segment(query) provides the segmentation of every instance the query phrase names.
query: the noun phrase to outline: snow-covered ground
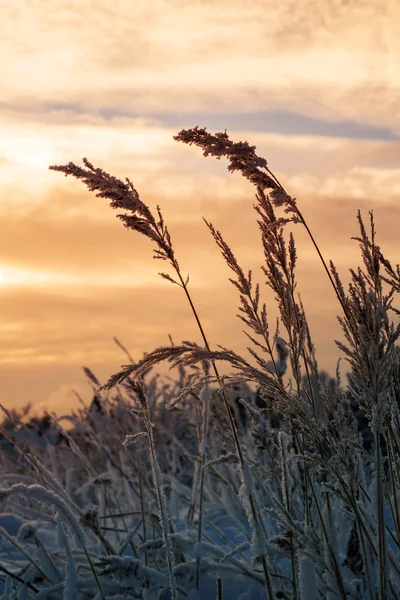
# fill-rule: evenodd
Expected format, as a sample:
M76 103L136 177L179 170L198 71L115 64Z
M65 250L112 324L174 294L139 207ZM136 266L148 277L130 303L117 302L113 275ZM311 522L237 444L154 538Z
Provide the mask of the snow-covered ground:
M198 454L200 450L201 421L193 403L168 412L152 404L156 459L160 467L169 522L160 521L160 499L157 495L147 436L143 436L134 444L123 446L125 436L143 431L140 421L130 414L131 403L119 399L105 401L71 421L72 429L59 434L53 424L43 431L30 429L29 436L14 431L15 446L2 440L0 495L0 598L10 600L34 599L75 600L171 599L168 555L179 599L204 600L221 597L227 600L255 600L268 598L262 562L254 556L264 551L275 599L320 600L344 597L334 572L331 551L335 557L346 599L370 599L360 543L351 533L353 522L348 505L332 491L324 493L321 474L314 474L315 492L329 540L324 537L315 501L309 491L311 529L307 526L304 510L304 471L295 459L291 436L271 428L271 414L264 426L265 447L260 447L260 427L249 421L239 432L250 471L244 478L235 458L234 447L226 424L215 411L211 411L205 459L201 543L198 543L200 486ZM358 506L368 533L375 532L373 541L376 545L376 478L368 460L363 473L358 473L369 497L359 495ZM394 537L387 535L390 584L388 598L400 598L399 560L396 530L389 504L385 498L385 520ZM249 492L254 497L259 520L258 540L249 524ZM377 583L376 560L369 558L369 576L372 589ZM167 523L171 553L166 553L162 525ZM222 581L222 595L218 596L217 579ZM195 508L193 521L188 510L193 503ZM142 518L143 512L147 515L144 531ZM292 574L292 556L294 561L295 579ZM248 399L255 399L248 388Z

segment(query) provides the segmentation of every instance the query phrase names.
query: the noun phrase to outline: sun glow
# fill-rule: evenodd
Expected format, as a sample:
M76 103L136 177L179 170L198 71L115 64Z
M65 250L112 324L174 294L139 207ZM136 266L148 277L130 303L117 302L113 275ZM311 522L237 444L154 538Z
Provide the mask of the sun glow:
M133 277L128 277L124 271L120 272L114 272L99 273L98 271L90 273L85 272L73 274L69 273L62 273L55 271L42 271L31 269L26 269L19 267L14 267L4 264L0 264L0 288L23 287L40 287L45 286L49 287L53 286L74 287L100 286L113 287L137 287L152 286L161 287L165 286L165 282L162 278L158 277L156 272L149 271L147 267L137 268ZM201 280L198 276L196 281L192 282L192 286L201 285Z
M52 278L48 274L26 269L13 267L6 265L0 265L0 287L9 287L46 284L50 282Z

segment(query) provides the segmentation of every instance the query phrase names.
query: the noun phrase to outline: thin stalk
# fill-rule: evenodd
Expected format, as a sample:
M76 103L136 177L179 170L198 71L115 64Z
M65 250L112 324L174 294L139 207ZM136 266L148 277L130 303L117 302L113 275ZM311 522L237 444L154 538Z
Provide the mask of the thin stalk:
M281 461L282 463L282 477L283 497L285 508L289 514L291 511L291 506L288 487L287 476L287 463L286 448L284 445L282 438L280 438ZM291 567L292 571L292 580L293 598L297 598L296 568L295 565L295 554L293 540L293 532L290 528L287 532L289 538Z
M339 293L327 266L324 259L314 238L304 218L298 209L297 213L309 236L318 254L326 272L332 285L334 289L338 299L342 307L343 311L348 319L348 315L347 310L343 303Z
M204 407L203 426L200 461L200 482L199 505L198 533L197 539L198 543L201 543L202 533L203 507L203 499L204 481L205 473L203 468L204 464L206 447L208 425L209 409L208 411L209 399L207 395L204 399ZM199 589L200 577L200 558L197 558L196 573L196 589Z
M363 561L364 568L366 576L367 584L367 589L369 594L370 600L374 600L372 585L371 581L370 566L370 561L368 560L366 542L365 543L364 533L358 522L358 527L359 531L358 531L361 543L361 549Z
M222 578L220 577L218 577L217 582L217 600L223 600L223 589Z
M35 456L31 451L23 434L22 431L17 429L17 424L13 421L14 426L21 436L25 444L28 449L28 451L18 444L4 429L0 427L0 434L5 437L12 446L17 449L21 456L24 456L28 461L33 466L40 478L42 482L43 488L50 489L44 477L41 469L37 460ZM6 414L8 415L8 410Z
M329 538L323 519L322 513L320 508L316 494L307 465L305 463L305 473L309 480L311 490L320 522L322 531L325 538L335 574L339 590L342 600L346 600L346 595L342 578L335 554L331 544ZM295 434L297 438L297 433L295 433Z
M140 466L139 461L139 453L137 453L137 468L139 483L139 488L140 502L142 522L143 536L143 543L146 543L147 539L146 524L145 517L143 487L142 478ZM146 548L145 553L145 566L148 567L148 554Z
M89 563L92 572L96 582L102 600L106 600L99 580L97 574L95 570L89 554L85 546L83 546L83 549Z
M309 478L310 485L321 526L321 529L325 538L328 549L339 590L340 596L342 600L346 600L346 594L342 578L335 554L331 544L329 538L324 522L323 518L316 495L311 479L310 475L307 468L307 474Z
M194 473L193 477L192 496L192 501L189 508L187 516L187 521L190 526L193 526L194 517L196 508L196 499L193 490L197 490L197 483L199 475L200 463L200 458L195 456ZM201 402L199 397L193 393L194 403L193 403L195 412L198 446L200 452L202 436L201 420L201 416L197 405L197 401Z
M2 565L0 565L0 571L2 572L9 577L14 579L20 583L24 585L27 585L27 587L37 594L39 591L32 583L21 578L21 577L14 573L10 571Z
M345 492L347 501L352 509L359 528L360 537L363 544L364 554L364 560L366 572L369 581L369 570L366 560L366 551L364 545L363 536L365 536L368 542L372 557L374 559L379 561L379 550L376 549L372 538L375 532L370 532L362 514L360 511L361 505L354 497L354 496L348 493L346 486L341 478L337 477L340 483L342 488ZM389 553L388 557L391 564L400 577L400 570L393 556ZM368 495L361 485L360 489L371 503L371 501ZM394 590L393 585L389 579L388 584L394 595ZM385 522L385 528L391 533L387 524Z
M379 566L378 571L378 580L379 600L385 600L387 597L387 562L386 539L384 512L384 503L382 483L382 469L380 443L380 428L377 424L375 428L375 451L377 486L377 512L378 534L378 562Z
M39 573L43 580L47 580L51 585L53 582L46 574L42 569L39 563L37 563L35 559L29 553L27 549L21 544L12 536L7 532L7 530L1 527L0 530L1 535L25 557L37 571Z
M339 293L327 266L324 259L314 238L300 210L296 207L296 213L307 232L319 256L325 270L328 276L332 286L342 307L344 313L350 325L351 322L348 316L347 310L343 303ZM286 193L284 188L274 174L267 168L266 169L267 171L281 189Z
M237 431L229 406L225 391L223 387L221 377L214 360L212 360L212 366L220 387L226 412L228 417L238 456L242 469L244 466L244 457ZM201 334L205 345L208 351L211 352L211 350L206 336L186 285L182 277L178 266L174 265L182 287L184 290L199 328ZM265 582L267 593L269 600L273 600L274 596L271 578L268 569L265 555L265 551L261 558L265 578ZM254 522L259 523L260 519L257 513L256 507L252 493L248 495L252 515Z
M390 430L386 438L388 451L389 465L391 483L393 495L394 509L391 504L392 513L397 535L396 543L399 547L400 539L400 533L399 510L398 501L397 497L398 475L398 470L394 471L393 467L394 461L393 446L392 444L391 433ZM388 492L388 498L390 503L390 497Z
M169 581L172 600L178 600L178 595L175 577L173 572L174 562L171 540L168 523L168 514L164 496L161 487L161 474L156 455L152 429L151 419L149 414L150 410L147 398L147 414L145 417L145 423L149 441L149 446L154 482L160 514L161 527L163 535L168 568L169 576Z

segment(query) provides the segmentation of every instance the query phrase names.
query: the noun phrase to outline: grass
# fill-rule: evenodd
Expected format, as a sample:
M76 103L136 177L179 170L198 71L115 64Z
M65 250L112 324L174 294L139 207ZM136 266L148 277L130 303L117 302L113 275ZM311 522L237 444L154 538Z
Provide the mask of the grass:
M182 289L199 330L201 345L189 342L157 348L135 363L121 342L117 342L130 361L103 386L89 368L84 368L95 393L93 404L68 417L68 432L52 414L24 426L20 415L7 411L1 430L3 436L0 543L0 571L4 576L4 598L104 599L108 598L183 599L224 598L228 600L272 598L299 600L346 598L377 600L400 598L400 572L398 557L400 538L399 497L399 352L396 343L400 329L389 317L400 313L393 305L394 294L400 291L400 267L393 268L376 243L374 218L371 211L369 234L358 211L359 238L363 268L353 269L347 294L332 260L328 268L295 199L290 196L251 145L231 142L226 132L213 135L198 127L178 133L175 140L199 146L205 155L228 158L230 172L238 171L256 187L255 211L264 251L262 270L278 304L281 319L272 335L266 304L260 301L260 285L253 282L252 272L244 273L220 232L204 220L231 273L230 281L239 297L239 319L246 325L251 361L226 348L211 349L190 292L189 279L183 276L160 207L154 215L127 178L126 184L83 159L85 169L72 163L49 168L77 178L99 197L107 198L127 228L145 235L154 245L154 257L168 263L170 270L159 275ZM296 249L294 235L284 236L289 221L306 228L338 300L345 342L336 342L350 366L347 389L342 388L338 366L335 379L320 371L301 296L296 295ZM179 376L172 383L150 374L161 361L169 361ZM231 375L220 376L219 361L230 364Z

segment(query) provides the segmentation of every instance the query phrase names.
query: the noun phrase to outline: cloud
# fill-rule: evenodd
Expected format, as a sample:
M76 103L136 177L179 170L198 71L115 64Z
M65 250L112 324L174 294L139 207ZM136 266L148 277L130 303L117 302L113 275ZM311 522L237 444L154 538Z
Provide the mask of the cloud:
M197 111L205 115L217 112L244 113L264 111L280 111L297 117L299 127L308 124L300 119L314 118L341 126L341 121L349 121L367 129L372 127L398 134L396 93L399 83L397 64L400 50L396 27L400 14L397 2L386 2L385 7L365 1L334 3L330 1L296 3L290 0L277 3L272 0L243 3L222 1L188 3L175 0L167 3L138 0L134 7L125 0L117 3L106 0L97 3L95 12L88 0L80 3L78 8L71 4L42 2L38 5L27 1L21 10L5 9L1 52L9 58L3 64L4 78L9 84L3 92L3 101L20 112L23 105L28 112L32 104L43 103L63 114L71 109L78 113L133 114L151 119L154 113L184 114Z
M128 231L117 218L117 212L110 209L107 201L89 192L81 182L48 170L43 169L43 181L36 195L30 193L30 177L16 178L16 172L9 173L10 179L15 178L9 193L0 205L3 244L0 249L0 277L6 283L31 285L88 286L102 285L125 287L130 286L133 272L136 286L151 285L164 266L152 259L153 245L139 234ZM88 140L82 151L94 164L121 178L129 175L143 200L153 210L160 205L178 251L185 253L187 265L195 264L199 271L193 285L206 286L206 277L199 266L206 248L214 247L201 217L226 230L239 246L251 252L248 242L258 235L252 206L255 200L255 190L239 173L231 174L227 171L227 161L203 157L201 150L176 143L172 138L175 130L137 128L134 121L112 131L99 125L85 138L79 126L71 127L63 149L57 148L58 126L48 127L46 139L50 147L54 145L55 160L51 163L63 164L74 158L77 137ZM290 194L296 196L304 214L318 215L315 225L319 230L330 206L341 206L333 217L342 227L325 231L324 240L346 231L347 218L354 224L357 207L384 209L395 217L400 193L400 171L390 160L399 153L400 142L305 136L295 136L239 131L231 135L234 141L246 139L257 146L257 153L267 158L270 166ZM114 154L111 149L115 136L120 140ZM23 174L27 165L14 164ZM31 178L38 172L32 168Z
M187 112L178 114L153 114L159 121L169 127L184 128L190 128L195 123L206 123L207 129L218 130L257 132L263 132L283 134L292 136L305 135L359 139L398 140L398 136L389 129L381 128L350 121L326 121L328 120L281 110L272 111L244 111L238 112L226 112L218 114L196 113Z

